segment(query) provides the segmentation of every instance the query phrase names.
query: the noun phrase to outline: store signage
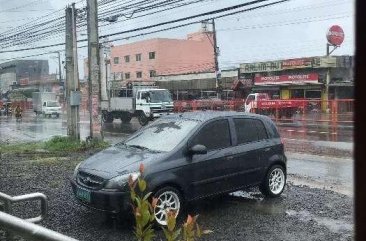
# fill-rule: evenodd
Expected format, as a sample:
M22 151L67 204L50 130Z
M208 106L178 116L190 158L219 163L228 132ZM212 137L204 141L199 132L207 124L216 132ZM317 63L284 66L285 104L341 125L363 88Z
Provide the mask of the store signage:
M336 25L334 25L330 27L326 35L327 39L329 44L335 46L339 46L343 43L344 39L344 34L343 30L340 26Z
M298 59L291 59L282 61L282 69L284 70L289 69L304 68L308 68L312 67L312 59L310 58L300 58Z
M272 61L268 62L262 62L254 63L242 64L240 65L241 73L245 73L262 72L273 71L277 71L281 70L281 61Z
M21 78L23 79L19 79L18 83L20 84L18 85L28 85L29 83L29 78Z
M240 73L249 73L262 72L279 71L291 69L296 69L307 68L318 67L316 62L320 62L320 59L315 57L316 58L300 58L292 59L277 61L266 62L252 63L241 64L240 67Z
M314 83L318 83L318 74L314 73L309 74L290 75L270 76L259 76L255 77L255 81L254 84L257 85L268 85L289 84L297 84Z

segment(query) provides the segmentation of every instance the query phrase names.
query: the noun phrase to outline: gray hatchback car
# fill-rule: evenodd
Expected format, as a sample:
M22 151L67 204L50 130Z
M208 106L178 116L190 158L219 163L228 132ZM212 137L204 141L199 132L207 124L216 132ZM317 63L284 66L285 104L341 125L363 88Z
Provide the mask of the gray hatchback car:
M79 164L75 169L74 175L70 180L74 194L81 203L88 207L109 212L118 213L128 210L130 201L127 181L130 176L136 180L140 175L138 171L141 162L145 167L144 177L148 184L148 188L158 200L154 213L156 222L161 225L166 225L167 210L175 210L178 216L184 204L191 201L215 195L232 192L253 186L259 186L261 192L267 197L277 197L283 192L286 181L286 157L284 153L284 146L274 123L267 116L237 112L192 112L190 113L176 114L162 117L141 129L124 141L94 155Z

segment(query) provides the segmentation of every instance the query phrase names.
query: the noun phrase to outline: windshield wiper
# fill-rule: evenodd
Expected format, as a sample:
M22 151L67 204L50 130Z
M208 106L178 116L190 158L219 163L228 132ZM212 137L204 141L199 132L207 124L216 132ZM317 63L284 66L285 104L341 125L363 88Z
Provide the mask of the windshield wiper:
M138 145L129 145L125 144L126 146L136 148L142 150L147 150L151 152L159 153L161 151L153 150L152 150L146 147Z
M125 144L129 147L131 147L143 150L148 150L148 148L143 146L137 145L129 145Z

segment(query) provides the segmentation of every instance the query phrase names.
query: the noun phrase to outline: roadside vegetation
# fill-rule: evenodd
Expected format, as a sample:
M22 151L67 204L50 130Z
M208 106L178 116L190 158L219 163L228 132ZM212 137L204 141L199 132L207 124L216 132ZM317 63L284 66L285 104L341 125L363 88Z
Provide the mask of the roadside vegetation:
M4 143L0 144L0 153L3 154L62 154L66 155L72 152L97 151L101 150L109 146L108 142L97 140L86 141L82 141L68 137L60 136L56 136L51 139L47 141L43 142L20 143L18 144L8 144Z

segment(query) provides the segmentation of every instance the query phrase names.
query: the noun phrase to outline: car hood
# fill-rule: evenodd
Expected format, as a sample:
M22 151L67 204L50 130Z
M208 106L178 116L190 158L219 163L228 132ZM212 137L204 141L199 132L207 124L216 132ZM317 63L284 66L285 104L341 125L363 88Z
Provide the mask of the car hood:
M123 146L114 146L97 153L90 157L81 163L78 171L85 171L85 172L99 176L105 179L109 179L119 175L121 175L136 171L138 171L140 163L142 163L145 165L153 160L160 159L167 153L162 153L152 152L148 150L142 150L135 148Z

